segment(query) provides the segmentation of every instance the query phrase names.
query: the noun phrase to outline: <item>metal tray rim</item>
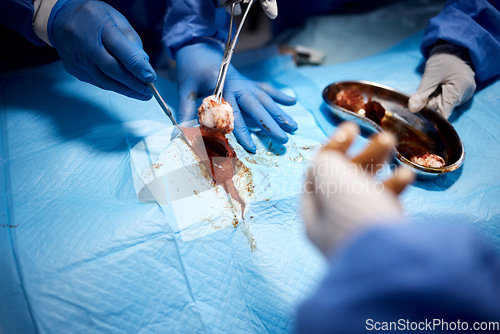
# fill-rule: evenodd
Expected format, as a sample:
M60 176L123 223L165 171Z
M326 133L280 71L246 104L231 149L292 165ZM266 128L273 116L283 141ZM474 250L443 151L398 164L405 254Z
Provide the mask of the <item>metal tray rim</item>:
M361 80L348 80L344 81L339 81L331 83L323 89L322 96L325 103L331 108L333 108L356 118L362 122L370 126L375 130L382 133L384 131L378 124L367 118L337 105L328 99L327 93L331 87L346 84L360 84L377 87L400 95L409 99L408 95L391 87L371 81ZM395 149L397 159L402 163L411 167L421 173L423 172L427 175L432 174L439 175L453 171L461 167L465 159L465 149L462 141L449 121L443 118L443 119L455 133L459 141L461 149L461 155L459 159L452 164L437 168L433 167L427 167L416 164L406 158Z

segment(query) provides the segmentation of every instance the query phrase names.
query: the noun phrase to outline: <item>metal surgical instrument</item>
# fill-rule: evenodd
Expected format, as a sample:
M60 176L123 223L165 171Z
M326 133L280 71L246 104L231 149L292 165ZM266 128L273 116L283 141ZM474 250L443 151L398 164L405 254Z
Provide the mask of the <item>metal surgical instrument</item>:
M214 94L218 103L221 103L223 90L226 77L227 73L234 50L240 33L244 23L247 17L254 0L228 0L221 6L231 6L231 10L230 23L227 41L225 47L224 54L215 89ZM244 13L240 23L233 38L232 34L232 30L234 19L236 6L240 3L245 3L248 2L248 5Z
M169 118L178 131L182 138L188 145L188 146L192 147L191 143L190 142L185 134L179 125L175 120L172 113L167 104L166 104L156 88L152 82L148 86L153 95L164 112Z

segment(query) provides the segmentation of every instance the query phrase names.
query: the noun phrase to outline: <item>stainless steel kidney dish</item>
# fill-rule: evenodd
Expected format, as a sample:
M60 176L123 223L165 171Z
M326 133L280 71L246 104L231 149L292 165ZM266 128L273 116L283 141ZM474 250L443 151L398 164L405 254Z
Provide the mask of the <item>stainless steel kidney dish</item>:
M408 96L389 87L377 83L362 81L343 81L334 83L326 87L323 92L323 99L333 113L343 119L355 122L364 128L373 131L390 131L397 137L398 141L395 154L397 160L414 170L419 178L431 178L457 169L463 164L465 153L462 141L451 124L444 118L434 111L427 108L413 115L408 108ZM360 100L360 95L365 103L374 102L385 109L385 113L374 116L374 111L359 107L359 103L347 108L345 102L342 98L345 92L354 93ZM427 166L414 162L417 154L425 154L429 156L437 156L442 158L440 167Z

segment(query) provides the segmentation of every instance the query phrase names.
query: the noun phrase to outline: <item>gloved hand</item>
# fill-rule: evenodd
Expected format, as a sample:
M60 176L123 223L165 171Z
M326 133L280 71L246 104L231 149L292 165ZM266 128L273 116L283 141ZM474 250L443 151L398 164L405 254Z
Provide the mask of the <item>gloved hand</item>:
M107 4L100 1L72 0L68 1L59 0L53 8L47 25L49 38L52 45L57 51L67 71L79 79L104 89L111 90L130 97L146 101L153 96L146 85L156 80L156 74L149 62L149 58L142 48L142 41L123 15Z
M454 108L468 101L473 95L476 89L475 74L467 60L468 55L466 50L451 44L444 43L436 46L431 51L430 56L426 63L425 70L420 84L416 92L410 97L409 104L409 110L413 113L418 112L427 106L443 115L445 118L449 118Z
M370 138L372 143L360 154L353 158L346 157L346 152L359 133L359 129L357 125L345 122L340 125L337 131L315 158L308 172L302 198L302 213L308 237L319 249L325 255L351 239L358 233L371 226L400 223L403 221L403 212L397 197L413 179L414 175L409 169L401 167L385 182L376 181L372 178L383 166L385 161L389 158L395 144L395 138L388 133L376 134Z
M278 13L278 9L277 5L276 0L260 0L261 5L265 13L269 18L274 19L277 17ZM238 15L241 13L241 9L239 4L236 4L235 14ZM218 4L221 6L225 4L228 0L218 0ZM230 11L231 6L226 6L226 9L229 13Z
M280 143L285 143L289 140L285 132L293 132L297 130L297 123L279 107L276 102L286 105L295 105L295 99L264 83L260 83L250 80L239 73L234 67L230 66L227 73L223 94L224 99L232 106L234 113L234 134L239 143L249 152L255 153L256 148L244 119L251 120L259 126L266 135ZM176 56L177 64L177 77L179 84L179 123L197 119L197 108L196 101L198 97L205 97L213 94L223 55L223 51L220 46L203 42L185 46L178 51Z
M265 13L269 18L274 19L278 16L278 9L277 5L276 0L260 0L262 7Z

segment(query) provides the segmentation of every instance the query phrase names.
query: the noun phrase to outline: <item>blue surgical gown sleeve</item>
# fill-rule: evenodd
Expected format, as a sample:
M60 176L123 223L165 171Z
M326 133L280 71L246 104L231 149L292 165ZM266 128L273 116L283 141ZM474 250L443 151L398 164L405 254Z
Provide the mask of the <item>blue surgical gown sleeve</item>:
M382 322L414 321L418 322L436 319L456 322L458 318L472 326L474 321L500 321L500 264L497 252L485 241L465 227L438 227L406 225L401 226L376 228L365 232L337 253L331 255L329 270L316 292L298 308L296 329L300 333L355 333L376 332ZM403 332L401 328L390 332Z
M18 32L35 45L46 45L43 41L35 35L32 22L33 22L34 12L34 0L0 0L0 24L7 26L9 28Z
M164 21L163 41L170 58L175 59L176 52L182 47L195 41L200 38L210 38L223 43L227 37L228 15L225 10L215 6L215 0L170 0L167 5L167 9Z
M500 75L500 1L496 0L448 0L442 11L435 17L431 19L427 28L425 34L422 44L422 51L425 57L429 56L430 51L435 43L441 40L464 48L468 50L476 76L477 81L482 82Z

